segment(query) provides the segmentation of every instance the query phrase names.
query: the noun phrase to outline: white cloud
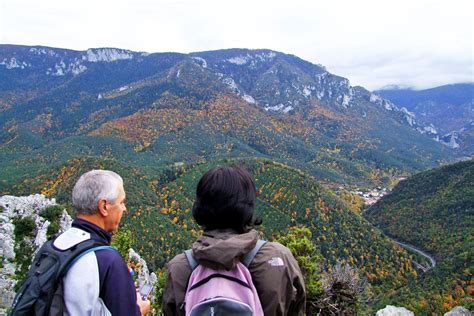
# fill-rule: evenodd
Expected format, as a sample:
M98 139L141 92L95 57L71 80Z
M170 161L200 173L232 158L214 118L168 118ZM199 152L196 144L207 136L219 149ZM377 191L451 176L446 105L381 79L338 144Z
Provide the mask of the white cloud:
M245 48L267 48L296 55L311 62L323 64L332 72L350 79L351 83L373 89L389 84L403 84L421 88L440 84L464 81L473 81L473 34L474 6L470 0L404 0L392 1L360 0L356 1L342 0L323 1L243 0L234 2L213 0L114 0L85 0L76 2L55 0L2 0L0 16L0 43L39 45L85 50L92 47L115 47L139 51L158 52L188 52L238 47Z

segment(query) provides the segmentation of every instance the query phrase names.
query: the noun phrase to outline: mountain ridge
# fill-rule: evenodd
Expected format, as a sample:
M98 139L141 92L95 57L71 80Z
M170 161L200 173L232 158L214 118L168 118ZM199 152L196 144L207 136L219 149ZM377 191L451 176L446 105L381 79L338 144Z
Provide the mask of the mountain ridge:
M355 92L364 88L353 89L347 79L329 73L322 67L303 60L295 56L269 50L230 49L186 54L171 53L174 57L178 57L182 60L187 58L195 62L199 60L198 65L204 69L211 69L231 90L251 103L260 104L268 110L288 112L299 107L316 91L316 98L326 103L330 102L345 107L352 106L353 99ZM31 58L31 54L55 60L54 67L51 60L46 71L46 75L61 77L68 75L77 76L99 63L123 62L135 60L141 63L152 57L161 57L170 55L170 53L140 53L114 48L107 48L89 49L85 51L77 51L59 50L60 54L51 48L21 46L20 52L13 52L17 57L6 57L10 50L14 50L17 46L11 46L6 49L0 50L0 64L11 70L10 64L21 65L13 68L27 69L36 66L31 62L22 60L18 58ZM377 98L371 95L368 101L382 106L388 110L400 111L395 106ZM268 84L268 80L273 81L284 80L285 91ZM245 68L246 74L242 75L238 79L234 78L240 74L229 74L228 69L235 71L248 64ZM400 112L411 126L416 123L408 112ZM75 54L69 58L69 64L65 63L61 54ZM264 71L263 76L257 76L253 70ZM253 89L249 88L249 79L252 79ZM317 82L308 78L314 75ZM203 57L209 58L208 63ZM26 49L29 54L25 57ZM305 77L301 83L301 76ZM18 56L21 52L23 57ZM120 87L125 89L126 85Z
M292 163L302 163L295 160L296 156L307 162L329 159L352 169L362 169L356 165L372 164L371 168L390 168L405 169L408 160L399 160L406 154L412 157L407 169L412 170L432 166L440 161L450 160L454 154L435 144L419 132L425 132L410 113L360 87L351 87L347 79L328 73L324 68L291 55L268 50L231 49L186 54L172 53L139 53L116 49L92 49L80 52L71 51L72 65L87 67L83 72L73 73L72 66L61 59L68 51L24 46L15 55L15 63L28 66L9 69L5 64L11 64L11 52L16 46L0 47L0 73L4 79L0 81L0 124L4 126L0 133L0 147L12 149L53 142L70 137L91 137L92 143L103 125L119 131L123 126L123 122L137 120L141 113L162 112L171 106L177 109L188 108L188 113L197 114L196 110L229 96L242 106L242 101L260 110L258 116L269 124L266 132L284 139L284 133L289 132L294 138L286 147L294 147L291 142L304 144L309 149L299 148L307 153L302 156L296 151L291 154ZM167 130L162 118L141 127L141 132L157 130L155 137L136 135L137 139L125 135L122 140L133 144L138 151L162 142L158 135L179 136L183 129L207 126L204 122ZM252 110L240 118L248 123L242 125L253 136L236 139L238 143L254 146L257 131L262 129L249 113L258 113ZM28 56L50 60L42 68L29 61ZM258 147L254 149L266 156L269 146ZM230 131L203 131L216 133L225 139ZM58 74L47 72L57 66L62 70ZM274 157L287 156L275 153ZM401 153L392 156L395 150Z
M424 124L432 127L434 136L438 138L440 142L458 150L461 150L467 154L472 153L472 146L474 142L474 83L464 83L460 84L453 84L421 90L403 89L387 89L375 91L378 94L400 106L406 107L408 111L413 112L418 119Z

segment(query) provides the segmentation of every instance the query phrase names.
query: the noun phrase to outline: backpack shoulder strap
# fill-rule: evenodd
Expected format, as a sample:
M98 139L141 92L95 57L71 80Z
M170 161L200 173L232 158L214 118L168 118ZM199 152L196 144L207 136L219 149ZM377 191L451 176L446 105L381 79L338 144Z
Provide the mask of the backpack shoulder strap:
M89 239L79 243L66 251L62 251L61 259L61 263L60 270L58 275L61 276L65 275L72 265L76 263L80 258L90 252L99 250L104 249L114 250L116 249L102 242L91 239Z
M193 270L199 265L197 261L194 258L192 253L192 249L189 249L185 251L185 254L189 264L190 264L192 270Z
M254 248L248 253L246 254L242 260L242 263L248 268L253 259L260 249L267 241L261 240L259 239L256 244ZM194 258L192 253L192 249L185 250L185 254L189 264L190 264L192 270L194 270L199 264Z
M246 254L242 260L242 263L248 268L255 256L261 248L267 241L261 240L259 239L256 244L256 245L250 252Z
M71 262L66 266L62 272L65 274L80 258L89 253L92 252L100 250L107 250L116 251L116 249L114 247L106 245L102 245L100 246L95 246L91 248L87 249L86 249L75 256Z

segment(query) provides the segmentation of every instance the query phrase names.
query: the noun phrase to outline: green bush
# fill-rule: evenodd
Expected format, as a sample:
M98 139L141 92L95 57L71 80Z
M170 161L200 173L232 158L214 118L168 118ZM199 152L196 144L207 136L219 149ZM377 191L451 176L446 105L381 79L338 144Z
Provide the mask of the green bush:
M60 228L59 224L60 218L61 215L64 209L65 208L61 205L53 205L47 207L40 211L40 216L49 221L50 223L47 230L47 238L49 238L58 232Z
M318 268L320 260L321 259L319 253L311 240L311 232L308 228L302 227L290 227L287 233L281 234L276 237L275 240L290 249L301 269L305 282L307 297L307 306L306 308L308 315L312 315L313 305L322 292L321 277L318 272Z
M14 229L15 241L18 242L22 241L25 237L34 237L35 231L35 223L32 217L31 216L27 216L22 218L19 217L14 219L13 223L15 227Z
M64 207L60 205L53 205L49 206L40 211L40 216L49 221L52 222L58 221L64 209Z
M129 228L125 226L125 227L121 228L113 235L112 242L112 246L116 248L124 259L127 260L128 256L128 252L130 248L132 248L133 241L132 234Z

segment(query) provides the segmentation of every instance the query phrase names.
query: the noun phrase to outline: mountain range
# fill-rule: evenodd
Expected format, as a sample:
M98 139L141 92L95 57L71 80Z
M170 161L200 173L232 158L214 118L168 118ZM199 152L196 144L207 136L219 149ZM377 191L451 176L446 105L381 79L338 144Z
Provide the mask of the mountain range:
M264 157L280 161L305 170L325 182L348 184L388 183L398 175L421 170L455 158L459 154L427 136L432 127L419 124L412 113L360 87L352 87L347 79L329 73L323 66L310 63L295 56L267 50L234 49L186 54L170 53L150 54L111 48L76 51L36 46L0 45L0 155L4 178L0 186L8 185L29 175L30 171L46 165L58 165L78 155L109 156L141 166L152 166L241 156Z
M425 125L433 127L433 136L443 143L453 148L463 151L467 154L472 154L474 142L474 83L466 83L464 84L452 84L424 90L398 89L385 89L374 92L398 105L402 106L415 115L418 121Z

